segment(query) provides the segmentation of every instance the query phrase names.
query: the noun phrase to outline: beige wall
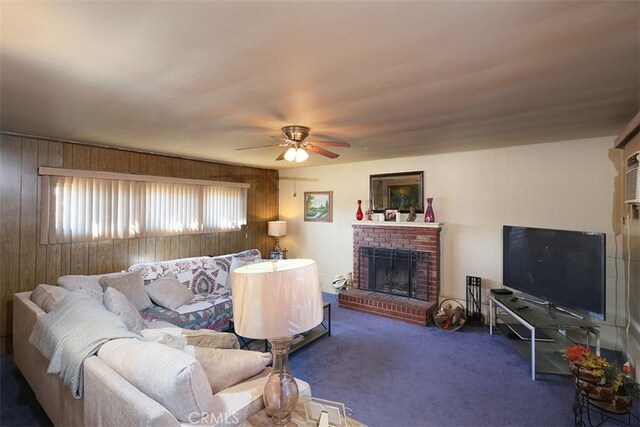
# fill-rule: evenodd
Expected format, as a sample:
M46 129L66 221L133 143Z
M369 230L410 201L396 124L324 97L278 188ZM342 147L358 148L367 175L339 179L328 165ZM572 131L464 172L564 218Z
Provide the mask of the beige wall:
M628 304L630 316L630 321L627 338L627 355L630 360L634 361L636 372L636 379L640 378L640 205L633 206L628 204L623 206L623 213L628 221L628 227L625 226L624 233L625 234L624 245L625 270L629 279L628 285L630 298ZM633 153L640 151L640 135L636 135L624 148L624 160Z
M501 226L508 224L600 232L607 232L607 320L602 328L603 342L609 348L619 348L626 319L625 310L620 201L615 199L619 194L622 150L612 150L614 137L599 138L468 152L413 157L289 170L280 173L280 218L289 221L289 232L281 244L290 249L290 257L309 257L317 260L324 289L329 291L332 278L338 274L345 274L352 269L352 225L357 207L356 200L363 199L363 209L367 207L369 174L422 170L425 174L425 196L434 197L435 220L443 223L442 278L442 297L465 298L465 275L482 276L485 303L489 288L500 286L502 278L502 255ZM302 219L304 191L334 191L334 223L305 223Z

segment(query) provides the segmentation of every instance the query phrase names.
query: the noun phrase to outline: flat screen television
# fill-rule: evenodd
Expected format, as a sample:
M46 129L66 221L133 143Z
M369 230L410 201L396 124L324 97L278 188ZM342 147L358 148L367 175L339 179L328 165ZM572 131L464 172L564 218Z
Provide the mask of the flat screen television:
M541 299L552 304L576 310L584 314L604 320L606 309L605 301L606 289L605 266L605 233L568 231L505 225L503 229L503 285Z

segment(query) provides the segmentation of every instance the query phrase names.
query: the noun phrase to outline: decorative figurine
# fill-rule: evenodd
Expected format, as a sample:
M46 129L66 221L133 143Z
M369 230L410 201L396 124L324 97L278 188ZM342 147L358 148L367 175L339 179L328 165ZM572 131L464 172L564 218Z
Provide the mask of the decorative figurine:
M409 209L410 211L409 215L407 217L406 221L409 222L413 222L415 221L417 216L415 212L415 209L412 205Z

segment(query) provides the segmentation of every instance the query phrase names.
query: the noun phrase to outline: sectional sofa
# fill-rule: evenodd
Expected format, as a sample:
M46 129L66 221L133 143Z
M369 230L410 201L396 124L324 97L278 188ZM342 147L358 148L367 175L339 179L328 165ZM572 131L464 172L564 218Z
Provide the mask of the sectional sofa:
M78 400L58 375L47 372L50 362L29 339L39 318L47 313L32 300L32 292L14 294L14 356L16 365L23 374L49 418L56 425L120 426L237 425L261 409L263 389L270 367L259 366L259 372L235 384L219 390L208 382L210 371L204 371L199 359L187 352L142 337L115 339L103 344L97 353L86 358L83 364L83 396ZM233 262L256 256L256 250L219 257L203 257L134 265L128 269L142 271L145 282L149 283L170 271L201 297L196 301L211 304L207 309L180 316L155 306L141 312L147 328L140 333L146 336L183 336L204 335L232 343L234 348L226 347L224 351L234 352L233 361L245 358L253 360L252 369L256 369L255 359L263 362L268 355L256 355L249 357L251 352L239 350L234 336L211 331L224 328L231 316L231 302L228 279ZM100 278L94 276L80 277L60 278L76 291L88 292ZM210 274L208 280L190 273L205 267L209 270L218 269L217 274ZM300 394L311 395L309 384L297 379ZM101 310L104 306L87 297L91 301Z

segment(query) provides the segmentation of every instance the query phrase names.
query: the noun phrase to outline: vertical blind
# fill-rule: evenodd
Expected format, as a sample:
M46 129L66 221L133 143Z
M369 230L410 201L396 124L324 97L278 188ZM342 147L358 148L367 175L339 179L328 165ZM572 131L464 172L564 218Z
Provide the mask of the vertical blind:
M41 242L45 244L160 236L238 230L247 223L247 185L196 180L162 178L123 174L95 173L97 177L87 177L88 172L41 168L42 184ZM48 174L64 172L67 176Z

